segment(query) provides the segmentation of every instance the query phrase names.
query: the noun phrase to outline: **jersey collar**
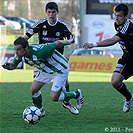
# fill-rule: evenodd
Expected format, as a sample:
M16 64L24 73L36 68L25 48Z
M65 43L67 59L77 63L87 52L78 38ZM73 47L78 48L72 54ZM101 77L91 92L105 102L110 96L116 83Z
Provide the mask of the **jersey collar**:
M48 24L51 26L55 26L57 24L58 20L58 18L56 18L56 22L53 24L50 23L48 19Z

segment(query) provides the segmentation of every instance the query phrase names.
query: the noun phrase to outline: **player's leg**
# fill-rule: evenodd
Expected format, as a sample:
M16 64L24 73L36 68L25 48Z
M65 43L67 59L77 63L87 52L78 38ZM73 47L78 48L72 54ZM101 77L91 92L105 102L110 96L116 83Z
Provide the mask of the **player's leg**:
M65 95L64 101L68 101L73 98L77 99L76 100L76 105L78 109L81 109L83 105L83 100L82 93L80 89L75 90L77 91L71 92L63 91L64 94L62 95ZM71 112L74 114L74 110L73 112L72 111L72 109L69 109L70 104L69 106L66 106L66 104L63 106L70 110L70 113ZM73 97L70 97L74 94L71 93L78 94ZM59 100L63 100L60 98L61 96L60 94ZM76 108L74 107L73 107L74 109ZM70 103L70 102L69 101L69 103Z
M50 96L52 100L57 101L68 101L73 98L75 98L79 103L81 105L80 108L82 107L83 103L79 102L79 98L81 101L82 97L82 94L80 90L79 89L73 92L67 92L65 86L66 81L68 76L68 73L65 74L65 73L61 74L57 75L59 76L55 76L53 80L54 80L52 87ZM69 107L72 109L69 109L70 112L74 114L78 114L80 112L74 107Z
M58 92L56 87L55 90L53 87L50 94L51 99L54 101L65 101L66 99L66 101L74 98L74 100L75 98L78 104L76 105L80 108L82 108L83 102L82 93L80 89L77 90L72 92L62 91L62 89L61 87L59 91ZM74 114L78 115L79 113L79 111L75 108L77 107L75 107L71 105L71 106L68 107L70 108L66 108L73 114ZM82 104L81 102L82 100Z
M74 105L72 105L72 103L68 100L64 100L62 103L63 107L68 109L70 112L74 114L78 112L78 111ZM71 44L69 49L65 55L65 56L69 61L69 59L75 48L75 44ZM69 92L70 91L68 79L67 78L65 87L67 92Z
M125 79L127 79L133 75L133 71L131 66L127 64L126 65L118 64L117 64L116 68L112 76L112 81L111 81L114 88L121 94L125 97L125 100L123 108L123 112L127 112L130 110L130 106L132 99L133 101L133 96L129 91L127 88L127 87L123 81Z
M31 88L30 88L32 96L33 102L33 103L36 107L41 108L42 106L42 99L41 90L40 90L45 83L36 81L34 80L32 83Z
M32 83L30 90L31 90L32 98L33 105L39 108L42 114L43 117L45 114L44 107L43 109L42 102L42 98L41 89L43 85L44 87L45 83L37 81L34 80Z
M48 75L45 73L39 70L38 71L31 86L31 90L33 103L35 106L39 108L42 113L42 117L43 116L45 115L45 111L42 105L42 101L41 88L46 84L50 83L50 82L52 78Z
M41 108L42 106L42 98L41 91L40 90L43 85L43 82L41 86L41 84L38 85L38 81L33 81L30 89L32 95L33 105L37 106L35 107ZM33 78L35 78L38 73L38 69L36 68L34 68L33 74Z
M52 89L50 95L51 99L54 101L58 101L69 100L73 98L75 98L75 99L79 97L80 93L77 91L70 92L64 91L63 92L61 87L59 90L57 87L56 89L52 87ZM57 92L57 88L58 90Z
M64 108L67 108L72 114L77 114L78 111L76 107L70 102L70 99L68 99L67 98L63 100L62 104ZM67 95L67 92L70 92L70 89L69 89L69 83L68 83L68 80L66 81L66 92L64 92ZM78 102L78 100L77 100L77 104L76 105L77 105L78 109L80 109L82 105L80 103L84 101ZM80 90L78 90L79 92ZM80 92L81 93L81 92ZM81 95L81 94L80 94ZM80 98L79 98L80 99Z
M65 87L67 92L69 92L70 91L68 79L67 78Z

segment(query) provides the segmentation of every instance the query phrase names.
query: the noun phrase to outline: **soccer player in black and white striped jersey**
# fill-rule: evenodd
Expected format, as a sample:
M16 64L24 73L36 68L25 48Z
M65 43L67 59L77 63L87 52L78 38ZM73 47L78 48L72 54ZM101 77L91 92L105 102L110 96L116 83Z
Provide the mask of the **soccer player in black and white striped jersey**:
M133 24L128 18L129 9L128 9L127 5L123 4L120 4L116 6L114 14L115 14L115 30L118 32L112 38L103 40L104 41L89 43L84 43L83 47L86 49L96 47L104 47L113 45L118 42L119 42L120 45L122 50L123 50L123 54L121 58L119 59L115 69L113 73L111 82L113 87L121 94L125 97L125 100L123 108L123 112L128 112L130 109L131 105L131 101L133 101L133 95L127 88L127 87L123 81L124 80L126 80L132 76L133 76Z
M49 2L46 4L45 11L48 17L46 18L41 19L32 26L26 33L24 37L24 38L28 39L36 33L38 34L39 44L44 44L53 42L59 40L63 40L65 38L69 38L72 34L67 24L61 20L57 18L58 12L59 14L58 5L54 2ZM72 114L79 114L79 112L77 108L68 101L63 101L62 103L63 107L67 108ZM65 56L69 61L69 58L72 53L74 49L74 42L75 42L74 40L72 45L71 43L71 46L69 50L66 54ZM64 50L64 47L59 48L55 49L62 54L63 54ZM66 84L66 90L69 91L69 84L67 79ZM34 70L34 78L38 70L36 67Z

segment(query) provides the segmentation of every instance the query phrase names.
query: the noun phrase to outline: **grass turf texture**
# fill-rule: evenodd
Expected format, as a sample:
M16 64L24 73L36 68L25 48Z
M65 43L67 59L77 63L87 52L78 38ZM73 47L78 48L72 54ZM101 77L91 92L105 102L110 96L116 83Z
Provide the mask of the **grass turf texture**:
M130 112L126 113L122 112L123 101L123 97L116 92L113 88L110 83L111 74L101 73L94 73L74 72L70 72L69 77L70 86L72 91L78 88L81 88L83 93L84 99L84 106L80 111L80 115L73 115L67 110L62 107L61 102L53 102L49 97L50 89L52 84L46 85L42 90L43 101L43 105L46 111L46 116L40 120L40 122L34 125L30 125L25 122L22 117L22 113L25 108L31 104L31 97L29 89L32 81L33 71L31 70L17 70L11 71L3 70L1 71L0 88L0 132L3 133L38 133L36 132L43 133L93 133L116 132L133 132L133 108L131 108ZM132 93L133 91L133 80L131 77L126 83ZM75 104L75 100L71 100L72 103Z

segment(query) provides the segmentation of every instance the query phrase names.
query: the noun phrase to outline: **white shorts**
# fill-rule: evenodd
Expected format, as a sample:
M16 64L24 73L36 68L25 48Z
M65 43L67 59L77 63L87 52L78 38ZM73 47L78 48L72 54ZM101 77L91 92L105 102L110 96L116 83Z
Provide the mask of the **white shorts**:
M65 85L66 85L66 81L68 77L69 70L69 66L66 70L65 68L62 74L54 73L55 74L50 74L43 72L42 71L38 69L38 71L34 79L36 81L43 82L47 84L49 84L53 79L53 84L51 90L56 92L60 90L62 87L62 90L66 90Z

